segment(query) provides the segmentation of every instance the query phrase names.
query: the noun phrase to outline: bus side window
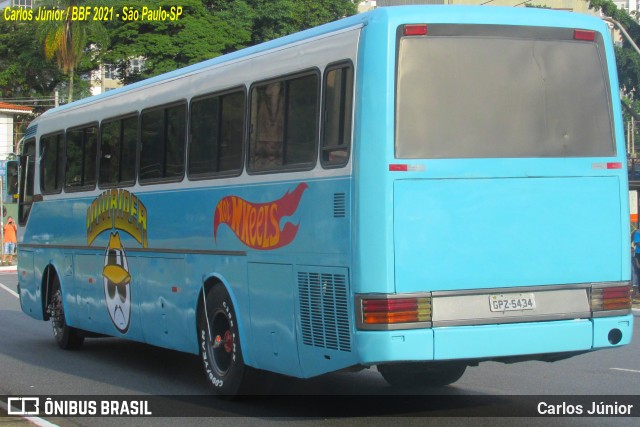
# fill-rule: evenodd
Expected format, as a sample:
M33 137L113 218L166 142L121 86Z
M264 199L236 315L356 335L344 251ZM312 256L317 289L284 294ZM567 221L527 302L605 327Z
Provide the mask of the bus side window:
M19 186L19 192L18 221L21 226L25 225L33 202L34 188L35 160L35 139L30 139L24 143L23 153L20 157L20 171L19 175L20 179Z
M316 147L317 133L319 76L314 73L294 77L284 80L257 85L251 90L251 119L248 169L252 172L275 171L313 167L317 155Z
M242 169L242 155L245 97L244 92L234 92L226 94L199 99L192 102L191 107L189 155L188 166L188 173L190 177L206 177L237 172Z
M99 174L99 183L100 187L132 185L135 181L135 174L137 139L138 119L136 115L116 120L101 124L101 140Z
M98 129L96 125L67 131L66 152L65 190L70 191L91 189L95 187L96 181L96 162Z
M184 174L184 156L186 125L186 104L180 104L167 107L150 110L142 112L141 131L140 178L140 182L161 181L180 181Z
M349 160L351 139L352 106L353 90L353 69L351 65L342 64L328 68L325 73L324 86L324 97L321 160L321 164L326 168L345 166Z
M40 165L40 187L43 194L53 194L60 193L64 174L63 165L63 155L64 151L63 142L63 133L40 137L40 154L41 158Z

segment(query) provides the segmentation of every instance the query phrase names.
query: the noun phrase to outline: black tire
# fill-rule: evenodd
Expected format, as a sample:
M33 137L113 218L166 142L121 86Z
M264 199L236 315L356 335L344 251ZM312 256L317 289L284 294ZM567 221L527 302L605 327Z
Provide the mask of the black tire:
M231 398L245 392L249 368L244 363L240 343L238 327L236 320L236 314L230 297L224 286L218 285L211 288L206 294L206 310L199 310L198 327L198 336L200 352L207 380L215 395Z
M84 336L81 331L67 324L64 311L63 296L57 275L55 275L50 290L50 296L49 304L47 309L52 325L55 340L59 347L66 350L71 350L80 348L84 341Z
M466 370L467 365L462 362L410 362L384 365L378 365L377 368L384 378L391 386L398 387L439 387L449 385L460 379Z

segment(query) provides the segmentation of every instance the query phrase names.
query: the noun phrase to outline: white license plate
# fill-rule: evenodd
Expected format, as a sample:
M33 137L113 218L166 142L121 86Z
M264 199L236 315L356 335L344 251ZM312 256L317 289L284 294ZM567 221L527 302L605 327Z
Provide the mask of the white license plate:
M490 310L493 312L518 311L535 309L535 298L533 293L510 293L508 294L497 294L489 295Z

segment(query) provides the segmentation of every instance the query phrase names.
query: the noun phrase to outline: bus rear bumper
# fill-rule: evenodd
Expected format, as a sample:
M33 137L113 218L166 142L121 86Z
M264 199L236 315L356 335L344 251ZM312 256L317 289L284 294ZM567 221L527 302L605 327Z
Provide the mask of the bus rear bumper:
M430 329L397 330L391 331L357 331L356 344L360 357L360 364L367 365L387 362L465 359L490 359L514 356L535 355L554 353L577 352L622 346L630 342L633 330L633 315L605 318L583 319L496 325L438 327Z

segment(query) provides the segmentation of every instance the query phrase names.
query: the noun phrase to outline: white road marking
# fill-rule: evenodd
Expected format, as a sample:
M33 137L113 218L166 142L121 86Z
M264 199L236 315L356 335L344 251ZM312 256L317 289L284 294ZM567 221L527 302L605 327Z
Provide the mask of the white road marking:
M25 420L26 420L35 425L41 427L57 427L59 426L48 421L38 417L34 417L28 416L30 417L20 417ZM19 296L16 292L4 285L4 284L0 283L0 287L8 292L17 298L19 298ZM4 402L0 400L0 408L2 408L8 412L10 407ZM16 409L13 408L12 412Z
M39 417L27 416L23 416L22 419L26 420L35 425L41 427L59 427L59 426ZM4 401L0 401L0 408L4 409L5 411L9 412L9 407ZM15 408L12 408L12 412L17 411Z
M14 291L8 287L1 283L0 284L0 288L4 289L5 290L14 296L14 297L19 298L19 295Z
M612 370L622 371L629 372L640 373L640 370L636 370L620 368L609 368Z

